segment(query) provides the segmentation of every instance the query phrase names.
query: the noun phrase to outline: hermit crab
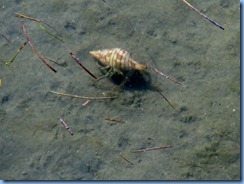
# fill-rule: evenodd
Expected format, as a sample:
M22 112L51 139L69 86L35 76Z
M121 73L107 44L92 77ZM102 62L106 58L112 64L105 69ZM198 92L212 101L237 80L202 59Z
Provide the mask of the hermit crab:
M100 77L98 80L107 76L110 74L119 73L123 75L122 71L135 70L144 70L148 68L149 68L154 71L165 77L165 78L174 82L174 83L181 84L180 82L175 79L172 78L153 67L149 65L146 65L140 64L132 59L130 56L130 55L126 50L119 48L115 48L111 49L107 49L94 51L90 51L90 54L102 64L103 64L105 69L109 69L108 73L104 76Z
M131 58L129 53L125 50L120 48L115 48L111 49L107 49L94 51L92 51L89 53L96 59L103 65L104 65L103 69L109 69L109 71L103 76L97 79L98 80L99 80L110 75L110 76L116 73L123 75L123 72L127 71L136 70L145 70L149 68L150 69L161 75L167 79L172 81L177 84L181 84L180 82L173 78L165 74L153 67L149 65L144 65L139 63L135 61ZM159 94L163 96L164 99L168 102L170 106L174 108L174 107L167 99L157 88L158 87L154 87L154 88Z

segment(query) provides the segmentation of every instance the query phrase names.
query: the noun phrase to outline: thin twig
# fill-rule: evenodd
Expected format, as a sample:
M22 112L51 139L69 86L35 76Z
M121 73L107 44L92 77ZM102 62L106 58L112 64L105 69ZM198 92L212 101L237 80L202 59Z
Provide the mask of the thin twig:
M45 29L45 27L40 24L39 23L40 28L48 34L62 42L63 42L65 41L61 38L60 37L62 36L57 36L51 33Z
M25 46L27 43L28 42L24 42L17 51L17 52L11 60L6 62L7 61L3 61L1 58L0 61L7 65L10 65L16 58L20 52Z
M154 150L158 150L167 148L171 148L174 146L161 146L159 147L145 148L134 150L130 152L132 153L136 153L150 151Z
M70 128L69 127L62 118L59 118L60 122L63 124L64 128L66 128L70 134L71 135L73 136L74 135Z
M49 61L54 63L60 66L65 68L70 71L72 71L72 70L62 64L57 62L58 61L55 61L52 59L48 57L45 57L45 59L49 60Z
M58 35L55 35L49 32L49 31L45 29L45 27L40 24L39 24L40 28L46 32L48 34L55 38L64 43L71 56L85 71L91 76L95 79L97 79L97 77L93 74L80 62L78 57L76 57L76 56L67 45L61 37L62 37L55 29L45 22L36 18L30 17L22 14L16 13L15 12L15 16L19 18L23 18L33 21L38 22L36 23L41 23L49 27L54 30L57 34ZM42 61L44 59L43 57ZM30 43L31 45L31 42Z
M189 3L185 0L182 0L185 4L189 6L190 8L203 17L209 21L216 26L223 30L224 30L224 27L213 20L208 17L204 14L199 11L199 10L194 7Z
M116 98L118 96L104 97L91 97L81 96L70 94L64 93L53 91L49 91L50 93L57 94L57 95L69 97L81 99L92 100L103 100Z
M86 106L89 102L90 103L91 100L86 100L82 105L82 106Z
M172 81L173 82L177 84L182 85L180 82L173 78L168 76L168 75L165 74L153 67L149 65L148 66L149 68L157 73L161 75L167 79Z
M120 153L120 157L128 163L132 165L135 165L133 163L126 158L124 157L122 153Z
M49 27L55 31L58 35L60 35L57 30L45 22L39 19L31 17L24 15L23 14L15 13L15 16L19 18L22 18L30 20L36 22L41 23Z
M56 73L57 71L46 62L44 58L38 51L31 42L25 28L24 23L25 22L21 21L22 26L22 30L25 36L28 43L31 47L42 62L47 66L54 72Z
M110 121L117 123L125 124L127 122L115 119L105 118L105 120Z
M5 35L1 34L1 35L4 39L10 43L11 42Z
M170 102L163 94L163 93L160 92L157 87L153 87L166 101L174 110L175 108Z
M93 74L85 67L83 67L85 66L80 63L82 62L80 62L78 57L76 57L76 55L72 52L71 51L68 47L66 47L70 50L70 54L73 59L84 69L87 73L95 79L97 79L97 77Z

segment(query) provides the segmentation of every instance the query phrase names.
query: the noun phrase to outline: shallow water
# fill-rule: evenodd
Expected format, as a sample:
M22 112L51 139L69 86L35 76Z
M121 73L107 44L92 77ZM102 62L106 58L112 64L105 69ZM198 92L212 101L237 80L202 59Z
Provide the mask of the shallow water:
M62 66L49 62L58 72L54 73L41 62L29 46L25 47L14 62L9 67L1 63L0 76L2 83L0 90L0 135L0 178L4 180L199 180L240 180L240 10L239 1L227 1L223 0L194 2L189 1L201 11L224 26L224 31L216 27L190 9L182 1L138 0L103 0L62 1L58 0L42 1L12 1L2 0L0 17L2 21L1 33L11 40L11 44L2 37L0 44L0 59L9 60L25 40L21 30L21 21L12 14L16 12L43 20L53 26L63 37L66 43L88 69L97 76L103 75L96 65L96 61L89 55L89 51L118 47L126 49L136 61L149 64L182 82L184 86L178 86L152 71L145 71L133 74L133 81L122 90L108 78L96 83L70 56L69 52L63 43L47 34L34 22L24 20L26 28L31 40L41 54L62 64ZM92 101L85 106L81 105L86 101L50 94L51 90L85 96L117 95L115 100ZM149 147L165 146L172 144L173 148L131 154L130 150ZM160 89L170 102L174 105L174 109L153 89L153 85ZM71 136L59 121L59 117L63 118L75 135ZM107 121L106 118L124 120L126 124ZM132 165L121 158L120 154L134 164Z

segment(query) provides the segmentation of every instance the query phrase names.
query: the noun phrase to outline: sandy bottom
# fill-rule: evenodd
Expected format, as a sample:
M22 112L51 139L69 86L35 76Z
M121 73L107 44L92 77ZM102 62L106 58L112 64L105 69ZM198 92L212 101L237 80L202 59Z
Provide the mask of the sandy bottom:
M7 39L2 36L0 44L0 59L10 60L25 40L21 27L20 19L15 17L13 13L19 13L43 20L56 29L63 36L64 44L46 33L34 22L24 19L26 29L32 42L44 57L49 58L60 64L49 62L58 72L54 73L37 57L28 44L9 67L0 62L0 77L2 84L0 91L0 178L4 180L240 180L240 174L240 16L240 1L229 1L221 0L192 3L204 13L224 26L224 31L216 27L190 9L182 1L138 0L100 0L62 1L58 0L42 1L2 0L0 17L2 21L1 32ZM182 86L177 85L154 72L150 70L133 73L130 83L121 88L116 84L116 79L104 79L96 83L70 56L65 44L70 48L87 68L96 76L102 75L94 60L89 54L90 50L106 49L119 47L127 50L136 61L145 64L149 64L182 82ZM49 93L50 90L85 96L117 96L114 100L92 101L84 106L84 100L60 96ZM135 149L165 146L171 144L172 148L136 153L130 152ZM57 118L62 117L74 134L72 137ZM155 89L155 87L162 92L175 108L174 110ZM105 119L116 119L127 123L109 121ZM50 28L46 29L54 34Z

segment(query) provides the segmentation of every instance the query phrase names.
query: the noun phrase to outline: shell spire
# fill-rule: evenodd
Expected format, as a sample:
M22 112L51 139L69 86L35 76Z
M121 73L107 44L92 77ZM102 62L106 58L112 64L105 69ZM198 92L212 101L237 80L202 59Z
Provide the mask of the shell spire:
M120 48L115 48L113 49L107 49L95 51L91 51L90 53L93 57L99 61L104 65L109 67L121 70L133 70L131 69L138 70L144 70L148 67L146 65L140 64L133 60L130 56L128 52Z

